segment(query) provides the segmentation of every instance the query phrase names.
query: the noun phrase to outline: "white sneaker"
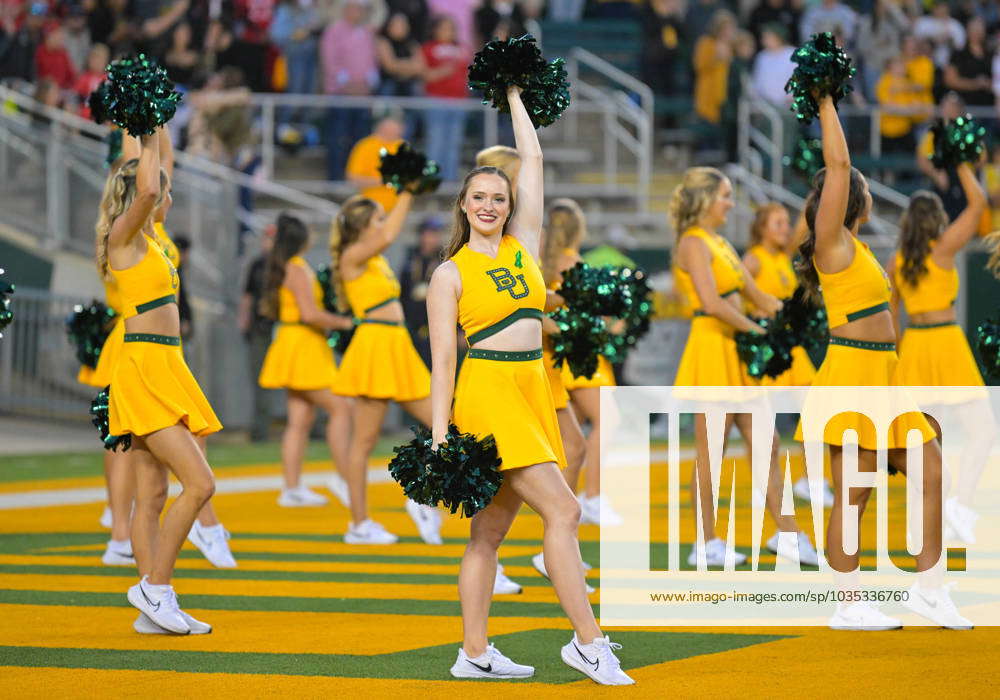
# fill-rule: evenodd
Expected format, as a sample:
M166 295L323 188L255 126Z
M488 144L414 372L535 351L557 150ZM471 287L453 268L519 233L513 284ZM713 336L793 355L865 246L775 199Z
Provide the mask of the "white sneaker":
M135 566L135 561L130 540L120 541L112 540L108 541L105 553L102 556L102 561L105 565L112 566Z
M348 544L392 544L398 541L398 537L388 531L380 524L370 519L367 519L361 523L356 525L352 523L349 527L348 531L344 536L344 542Z
M943 515L947 525L951 527L958 539L968 544L976 544L975 526L979 516L974 510L960 503L956 497L946 499Z
M498 563L496 573L493 590L494 595L518 594L522 593L522 586L506 576L503 571L503 565Z
M408 498L405 505L406 511L417 526L420 535L424 542L433 545L439 545L443 543L440 531L442 519L439 511L433 507L419 504Z
M100 517L99 522L100 526L106 529L112 529L113 523L113 515L110 506L106 505Z
M141 612L134 622L133 627L136 632L142 634L174 634L153 622L145 613ZM179 610L181 616L187 622L190 629L190 634L194 635L201 634L208 634L212 632L212 626L194 618L183 610Z
M456 678L476 678L499 679L522 678L533 677L535 669L530 666L518 664L502 654L492 645L488 645L486 652L478 657L470 659L461 647L459 650L457 660L450 670L451 675Z
M331 492L341 503L346 508L350 508L350 503L349 488L346 481L338 474L334 474L327 482L327 487Z
M798 532L798 546L789 544L787 539L781 540L777 531L767 542L766 546L769 551L794 563L812 566L818 566L818 553L805 533Z
M189 634L191 630L188 624L181 614L177 602L176 595L172 586L168 585L157 585L149 584L145 575L140 582L128 589L127 598L130 603L154 622L158 626L176 634Z
M278 504L283 507L313 507L327 505L328 499L324 496L311 490L301 485L291 489L284 489L278 499Z
M881 631L899 629L903 626L901 621L886 615L867 602L861 601L844 606L839 604L836 611L829 621L829 628L836 630Z
M959 630L965 630L974 628L973 623L961 615L951 598L949 592L954 584L950 584L940 589L927 589L921 588L916 581L908 591L909 595L908 599L902 602L903 606L945 628Z
M549 579L544 560L544 554L541 552L532 557L532 565L544 578ZM587 595L594 593L596 589L585 581L585 587ZM590 569L589 565L584 564L584 572L591 570Z
M636 682L621 670L619 659L615 656L614 651L622 648L620 644L612 642L607 636L594 639L591 644L581 644L574 633L573 639L561 649L561 657L566 664L582 672L598 683L604 685L633 685Z
M793 486L793 491L794 495L803 500L807 501L811 500L810 488L808 478L803 475ZM824 478L822 488L822 495L824 508L830 508L833 506L834 496L832 489L828 481Z
M706 562L707 566L724 566L726 555L726 542L719 538L715 538L706 543ZM697 566L697 545L692 547L687 561L689 566ZM746 562L747 556L739 551L734 551L734 565L739 566Z
M622 517L615 511L606 498L602 495L589 498L582 495L578 498L581 506L581 524L592 524L603 525L612 527L621 525L623 521Z
M236 568L237 564L230 550L228 541L232 535L220 524L208 527L201 526L196 519L189 533L188 538L202 553L211 564L218 568Z

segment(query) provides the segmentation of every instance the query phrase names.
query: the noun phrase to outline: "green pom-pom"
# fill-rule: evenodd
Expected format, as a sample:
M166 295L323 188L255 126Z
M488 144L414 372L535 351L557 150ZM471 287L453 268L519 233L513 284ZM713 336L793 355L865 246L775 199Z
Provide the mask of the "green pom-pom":
M614 364L621 364L626 358L628 353L649 330L653 308L653 304L649 297L651 291L645 274L642 270L622 268L617 271L623 298L627 301L625 313L618 317L625 321L625 330L620 334L611 334L609 340L601 354Z
M824 165L822 150L822 143L820 139L801 138L797 141L792 155L783 157L783 164L807 179L811 179Z
M748 374L756 379L766 375L773 378L778 377L790 368L792 364L791 351L794 346L794 338L779 321L764 318L754 320L768 331L764 334L745 332L736 333L735 338L738 355L747 367Z
M415 436L410 442L394 448L395 455L389 463L389 473L402 487L406 496L418 503L430 506L442 505L454 513L461 511L465 517L471 517L488 505L502 484L501 462L492 434L480 440L471 434L461 433L453 423L449 428L445 441L433 451L431 431L423 426L413 427Z
M791 298L785 300L780 314L784 322L793 334L795 344L801 346L811 353L819 352L827 346L829 339L829 331L827 315L822 305L817 305L808 300L805 289L801 286L796 289Z
M819 108L817 97L831 96L835 104L848 95L853 89L849 82L856 71L849 56L841 47L837 46L833 35L828 32L813 35L811 39L793 53L791 60L797 64L785 87L785 92L793 96L791 108L800 122L807 124L817 117Z
M103 101L103 109L107 119L135 136L152 134L156 128L168 122L174 115L182 96L174 90L174 84L168 77L166 72L155 60L141 54L120 59L110 64L108 68L107 88Z
M73 311L66 320L66 328L69 341L75 348L75 356L81 364L92 368L96 368L101 351L115 321L116 313L101 302L95 299L86 305L76 305Z
M570 104L569 86L563 60L559 59L546 63L532 35L525 35L504 41L496 40L488 42L481 51L476 54L469 68L468 83L472 90L482 92L484 104L490 104L500 112L510 112L506 94L509 86L516 85L522 88L521 99L535 127L547 126L555 122Z
M573 376L591 378L598 368L598 356L609 342L609 335L602 317L584 313L576 313L564 307L555 310L550 315L560 329L559 333L551 336L550 340L555 367L562 367L563 362L567 362Z
M608 266L593 267L582 261L563 273L562 281L559 291L572 313L585 313L597 316L621 317L626 311L628 303L616 269Z
M954 167L964 162L976 164L986 148L985 138L987 129L980 125L969 115L964 115L946 123L941 119L937 119L931 128L934 148L931 160L935 168L942 169Z
M1000 317L986 321L976 328L976 347L985 372L991 378L1000 379Z
M380 153L381 160L379 168L383 183L395 189L398 194L406 190L416 194L432 193L437 190L442 180L439 165L434 161L427 158L425 154L412 148L409 143L404 142L394 154L382 149Z
M109 90L109 84L106 79L89 95L87 101L92 120L98 124L103 124L109 120L109 116L106 107Z
M93 425L98 429L101 441L106 450L117 451L120 446L126 452L131 446L131 435L127 434L119 436L111 435L109 427L109 400L111 387L107 386L92 401L89 413L92 418Z
M122 157L123 147L123 132L119 129L111 129L107 135L106 140L108 149L105 160L106 167L110 167Z
M323 305L325 310L331 313L340 313L337 304L336 294L333 283L331 268L327 265L321 265L315 273L323 294ZM343 331L330 331L327 337L327 344L341 355L345 352L353 335L354 329Z
M14 314L10 307L11 302L9 297L15 290L15 286L2 278L4 270L0 267L0 338L3 337L2 331L14 321Z

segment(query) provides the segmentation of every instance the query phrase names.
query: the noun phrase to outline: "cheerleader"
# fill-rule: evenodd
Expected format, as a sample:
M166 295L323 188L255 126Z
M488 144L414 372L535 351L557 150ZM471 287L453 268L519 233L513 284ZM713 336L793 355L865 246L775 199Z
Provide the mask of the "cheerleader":
M775 296L761 290L728 241L716 231L725 224L728 212L733 206L731 182L715 168L695 167L686 171L670 202L670 214L678 238L676 245L675 279L694 310L694 317L675 380L675 386L743 386L755 383L746 376L738 357L734 335L736 331L763 333L763 329L741 311L743 296L764 316L773 316L782 305ZM698 413L695 420L696 455L691 488L696 534L700 521L705 543L705 558L709 566L725 565L726 543L716 535L706 416ZM807 535L800 530L794 517L781 513L783 473L778 460L778 435L772 437L770 468L765 504L780 531L797 533L797 546L788 544L775 533L767 542L768 550L793 561L811 565L818 565L818 556ZM734 422L752 454L751 415L728 413L723 434L728 434ZM694 545L687 560L689 565L697 565L698 547ZM736 566L745 563L746 555L734 551Z
M494 435L502 464L504 481L490 504L474 516L459 576L464 641L450 674L459 678L521 678L533 676L534 668L511 661L487 641L487 624L498 549L523 502L529 504L543 519L545 560L558 597L576 632L562 651L563 661L603 684L632 684L613 652L618 648L598 629L586 592L577 536L580 506L558 469L566 464L552 395L541 359L541 322L546 297L543 278L537 263L543 215L542 152L518 88L510 87L508 93L521 167L515 211L509 179L494 167L479 167L467 174L455 207L455 232L444 263L433 274L428 297L433 367L433 442L439 445L445 438L454 400L454 421L460 430L482 437ZM470 347L455 385L457 324L463 328Z
M415 348L404 322L399 283L382 253L397 239L413 201L413 193L404 190L389 215L375 200L357 196L344 203L334 222L330 243L332 277L339 307L353 313L357 328L342 359L334 389L336 393L354 398L354 421L346 468L352 521L343 540L350 544L391 544L399 538L368 517L366 494L368 461L377 441L390 400L394 400L425 425L430 425L430 373ZM417 526L423 541L441 545L441 516L437 510L407 499L406 510Z
M163 195L160 184L159 133L141 137L141 157L126 161L105 185L97 226L99 271L118 287L124 319L124 343L112 373L109 407L109 426L111 434L132 436L130 464L136 475L135 511L132 522L132 544L141 579L128 590L128 601L148 618L148 623L177 634L211 632L211 627L182 612L171 584L177 554L198 513L215 491L214 476L195 437L217 432L222 426L184 361L180 348L176 271L151 236L153 215ZM159 524L167 495L167 468L182 484L182 491Z
M309 248L309 231L301 220L283 212L278 218L274 242L265 265L265 285L261 302L263 314L278 321L277 330L265 356L259 376L259 386L268 389L285 389L287 397L287 420L281 443L281 452L284 486L277 502L284 507L320 506L328 502L325 497L308 489L301 481L304 454L317 406L328 414L326 438L333 462L340 471L346 467L345 449L350 431L350 401L332 392L337 372L332 350L327 341L327 332L348 330L354 326L350 318L324 311L323 292L312 269L302 256Z
M188 536L188 540L199 549L208 561L218 568L236 568L237 564L229 547L230 534L221 523L214 510L213 504L210 500L199 513ZM180 266L180 252L165 228L166 217L172 205L172 179L174 163L174 153L169 130L164 129L159 132L162 201L154 213L152 237L161 248L175 270ZM140 152L138 140L127 136L123 141L123 158L139 158ZM198 444L207 457L207 436L197 436ZM180 279L178 275L178 301L180 297Z
M959 292L959 276L954 257L975 235L986 204L986 197L970 164L962 163L956 168L967 205L954 222L950 222L938 195L927 191L914 192L900 222L899 249L893 258L891 268L893 291L891 303L898 339L900 335L899 300L903 302L909 321L899 346L898 383L919 386L984 386L983 381L965 334L957 323L954 304ZM957 495L947 499L944 505L944 518L961 540L971 544L975 542L974 526L978 516L972 508L974 490L986 462L993 436L989 431L970 431L965 441ZM954 408L958 420L969 427L984 418L993 423L988 400L971 400L962 391L957 398L931 395L926 403L961 403ZM931 421L939 436L941 428Z
M761 290L779 299L786 299L791 297L798 285L790 254L794 251L798 241L793 239L788 211L781 203L768 202L758 208L750 231L750 247L744 255L743 263ZM797 346L792 349L792 367L777 378L761 377L760 384L764 386L807 386L811 384L816 372L811 360L803 347ZM811 500L808 478L804 476L793 485L793 494L805 500ZM833 494L828 482L824 478L823 487L824 507L832 507ZM761 312L748 302L747 312L751 317L762 316Z
M809 232L800 246L799 279L811 297L818 298L820 285L830 327L830 340L826 355L812 386L891 386L898 383L894 328L889 305L891 294L888 276L867 246L858 239L858 229L869 218L871 198L865 178L850 163L850 156L834 102L829 96L818 99L825 168L815 175L804 209ZM888 464L906 474L906 440L909 430L918 430L922 437L923 548L916 558L917 572L925 572L911 588L905 606L948 628L969 628L972 624L960 616L947 591L941 587L941 455L934 430L921 413L909 412L895 419L888 437ZM856 533L872 489L852 486L848 495L843 482L844 430L857 432L857 465L860 472L875 472L877 439L870 422L859 414L844 413L834 417L824 428L823 440L829 447L835 499L828 523L826 555L841 588L856 590L860 553L847 554L844 549L845 524ZM829 624L834 629L884 630L899 628L902 624L863 601L839 605ZM845 523L847 504L856 509L851 523ZM801 422L795 438L802 440Z

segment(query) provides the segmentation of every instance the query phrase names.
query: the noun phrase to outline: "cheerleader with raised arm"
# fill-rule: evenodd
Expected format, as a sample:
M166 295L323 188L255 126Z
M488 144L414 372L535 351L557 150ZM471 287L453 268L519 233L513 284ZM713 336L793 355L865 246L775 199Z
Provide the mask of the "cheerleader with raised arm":
M517 87L507 91L521 164L516 204L507 175L493 167L478 167L465 177L455 208L455 232L444 263L433 274L428 299L433 364L432 391L434 445L444 442L451 416L460 430L482 438L493 435L502 464L503 483L491 502L471 519L470 536L458 578L463 620L463 643L450 673L459 678L525 678L535 673L531 666L514 663L488 642L487 625L499 548L523 502L543 518L545 562L558 597L574 629L573 639L561 649L563 661L602 684L631 684L613 651L619 647L600 632L587 597L577 535L581 507L559 470L565 462L553 398L542 362L542 316L547 292L538 263L543 215L542 151ZM456 385L457 329L463 327L470 347Z

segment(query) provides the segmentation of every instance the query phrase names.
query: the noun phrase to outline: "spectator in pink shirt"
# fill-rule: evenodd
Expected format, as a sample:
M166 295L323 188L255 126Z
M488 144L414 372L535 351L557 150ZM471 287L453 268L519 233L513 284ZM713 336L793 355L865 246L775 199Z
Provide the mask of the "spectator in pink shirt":
M482 4L480 0L429 0L429 5L432 15L448 16L454 22L458 43L469 50L474 49L478 50L474 16L476 9Z
M320 43L320 53L323 71L324 92L331 95L362 96L373 94L379 79L373 28L367 23L370 9L367 0L347 0L342 8L340 19L329 25L323 33ZM363 108L336 107L330 110L327 119L327 163L329 180L342 180L348 155L352 146L369 132L370 111Z
M84 72L80 74L75 83L73 89L80 102L80 116L89 119L91 115L88 100L89 95L98 87L105 77L105 70L110 58L109 48L100 42L92 46L88 55Z

